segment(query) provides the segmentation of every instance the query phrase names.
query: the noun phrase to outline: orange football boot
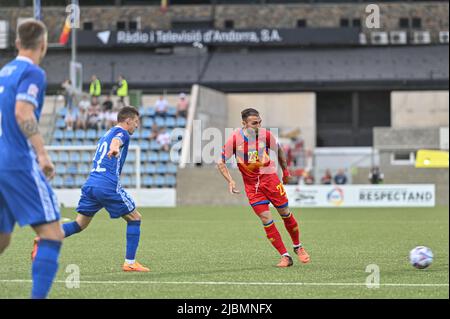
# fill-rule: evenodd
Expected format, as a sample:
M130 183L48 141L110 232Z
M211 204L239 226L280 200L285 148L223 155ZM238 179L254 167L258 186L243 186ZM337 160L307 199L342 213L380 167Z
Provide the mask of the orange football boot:
M150 270L149 268L145 267L139 263L137 262L136 262L133 264L129 264L125 262L122 267L123 271L128 272L149 272Z
M282 268L289 267L293 265L293 261L291 257L289 256L282 256L280 262L275 266Z
M310 262L310 257L309 255L303 247L296 247L298 248L294 248L294 252L297 254L299 261L305 264Z
M40 240L40 238L39 237L35 237L34 239L32 252L31 253L31 259L33 262L37 253L38 248L38 244Z

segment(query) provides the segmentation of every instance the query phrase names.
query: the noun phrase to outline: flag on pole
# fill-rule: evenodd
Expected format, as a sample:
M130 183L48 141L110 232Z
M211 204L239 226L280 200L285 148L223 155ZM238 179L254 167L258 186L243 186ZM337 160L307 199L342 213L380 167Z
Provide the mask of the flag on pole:
M71 30L70 22L69 19L66 19L64 25L64 26L59 38L59 43L62 45L66 45L68 41Z
M168 10L169 0L161 0L161 3L160 10L164 13Z

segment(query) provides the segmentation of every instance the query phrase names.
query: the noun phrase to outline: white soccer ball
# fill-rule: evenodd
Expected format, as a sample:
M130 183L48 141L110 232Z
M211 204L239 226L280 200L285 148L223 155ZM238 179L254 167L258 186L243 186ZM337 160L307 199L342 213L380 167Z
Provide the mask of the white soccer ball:
M411 250L409 255L410 261L410 262L414 267L418 269L422 269L426 268L432 264L433 260L433 254L430 248L423 246L418 246Z

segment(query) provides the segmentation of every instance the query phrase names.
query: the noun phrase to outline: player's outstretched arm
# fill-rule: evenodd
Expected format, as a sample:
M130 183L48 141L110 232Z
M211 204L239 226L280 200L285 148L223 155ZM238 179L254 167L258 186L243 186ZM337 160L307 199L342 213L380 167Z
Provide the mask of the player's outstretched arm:
M284 152L281 146L279 145L277 145L277 147L278 161L281 167L283 173L283 177L282 179L284 184L288 184L290 177L289 171L288 169L287 160Z
M29 140L35 151L37 155L39 164L43 172L48 179L52 179L55 173L53 164L44 146L44 141L42 136L39 130L38 123L34 113L34 105L24 101L20 100L16 102L15 115L18 124L21 130L25 137Z
M236 188L236 184L235 182L231 176L226 165L223 161L218 161L217 166L218 169L222 175L226 180L228 182L229 192L232 194L238 194L241 192Z
M117 138L113 138L111 143L109 153L108 151L107 155L110 159L112 156L116 157L118 156L120 151L120 147L122 146L122 142L121 140Z

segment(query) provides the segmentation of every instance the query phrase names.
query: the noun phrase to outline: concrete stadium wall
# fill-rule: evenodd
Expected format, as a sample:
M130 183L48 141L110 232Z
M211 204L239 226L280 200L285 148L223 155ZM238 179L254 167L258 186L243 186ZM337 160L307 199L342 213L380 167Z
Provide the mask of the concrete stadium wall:
M228 99L229 119L228 123L229 127L241 127L241 111L246 108L251 107L255 108L260 112L263 122L263 126L267 128L279 128L280 130L286 128L300 128L303 139L307 148L314 148L316 140L316 98L315 93L255 93L253 94L229 94Z
M219 171L214 166L210 165L202 167L187 167L183 169L179 169L177 173L177 190L176 194L177 198L176 202L178 206L188 206L192 205L213 206L232 205L249 205L245 194L242 179L237 168L229 168L231 175L236 182L238 188L242 193L238 195L234 194L229 194L227 182L221 175Z
M449 91L421 91L399 92L391 92L391 124L393 128L420 128L446 126L449 125Z
M375 148L381 151L386 150L416 150L424 148L435 149L440 149L440 131L439 127L423 128L393 128L375 127L373 130L373 144Z
M308 27L339 27L341 18L353 19L357 18L362 19L362 27L364 31L374 31L366 29L364 21L366 17L365 9L368 3L310 4L304 3L302 4L287 4L279 5L275 4L259 5L218 5L214 7L210 5L204 5L170 6L167 13L163 14L158 6L87 6L81 7L81 22L92 22L95 30L116 29L116 21L125 21L134 20L140 16L142 28L163 29L171 29L171 20L181 20L210 19L214 21L214 27L223 28L226 20L233 20L236 28L295 28L299 19L306 19ZM399 3L379 3L381 24L380 30L399 30L399 17L422 17L422 29L432 31L432 40L437 41L438 31L448 30L448 20L449 4L442 1L405 2ZM55 7L44 7L42 11L43 20L49 28L49 36L50 42L57 42L60 33L66 16L65 6ZM22 8L12 7L0 8L0 20L8 20L11 25L10 29L14 30L17 22L18 17L32 17L32 6Z

